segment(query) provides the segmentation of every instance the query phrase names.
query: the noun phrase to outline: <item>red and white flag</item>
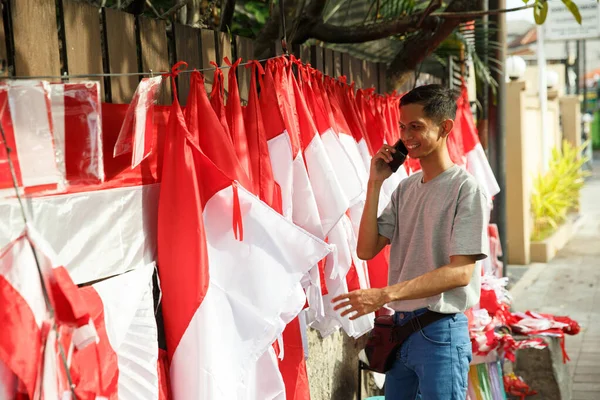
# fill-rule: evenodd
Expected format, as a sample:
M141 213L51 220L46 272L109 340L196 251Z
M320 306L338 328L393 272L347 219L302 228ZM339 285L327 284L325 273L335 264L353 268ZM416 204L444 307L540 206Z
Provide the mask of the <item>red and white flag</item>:
M501 191L494 175L484 150L480 143L469 101L467 88L463 85L460 97L457 102L457 113L455 121L455 132L461 135L462 151L466 159L466 169L473 175L486 191L487 195L490 200Z
M29 398L36 398L36 393L47 399L61 398L69 389L67 375L71 380L77 397L95 399L166 399L159 395L161 383L158 376L158 346L156 322L154 316L151 280L154 264L80 289L73 284L66 269L54 266L55 255L45 242L30 227L27 232L0 251L0 296L4 306L0 318L3 327L0 343L0 363L4 372L1 382L6 398L12 398L15 393L26 393ZM54 316L50 315L43 290L54 311ZM40 283L40 270L46 284ZM61 350L65 355L66 366L60 354ZM33 248L40 266L38 271Z
M210 399L225 398L248 399L270 399L279 394L257 384L255 365L303 305L304 292L297 290L301 277L330 251L329 246L286 220L226 174L208 155L208 150L187 129L179 105L176 100L172 107L167 139L159 205L158 258L162 285L167 347L171 359L170 374L174 399ZM200 136L209 134L203 130L217 130L218 120L214 114L206 113Z

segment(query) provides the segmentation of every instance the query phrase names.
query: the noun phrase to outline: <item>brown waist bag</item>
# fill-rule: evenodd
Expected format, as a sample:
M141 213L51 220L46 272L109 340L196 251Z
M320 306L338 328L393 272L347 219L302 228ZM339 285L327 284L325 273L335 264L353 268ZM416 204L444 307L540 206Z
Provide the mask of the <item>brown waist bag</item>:
M402 344L411 334L416 332L428 325L443 318L451 316L453 314L443 314L431 311L427 312L408 321L402 326L396 325L394 321L394 315L388 315L380 316L375 319L374 328L370 333L365 347L365 351L369 364L369 369L380 373L384 373L391 369L395 361L397 352Z

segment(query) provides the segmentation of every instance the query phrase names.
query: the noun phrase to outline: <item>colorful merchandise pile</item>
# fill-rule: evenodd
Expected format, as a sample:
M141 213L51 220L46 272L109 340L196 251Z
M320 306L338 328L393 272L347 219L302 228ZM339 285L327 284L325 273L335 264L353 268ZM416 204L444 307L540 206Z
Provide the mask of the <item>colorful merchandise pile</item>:
M393 144L399 139L399 94L377 95L372 89L356 90L343 79L335 80L293 58L279 57L262 64L254 61L246 65L252 72L248 102L242 107L236 75L240 62L229 62L227 102L223 71L217 67L209 97L202 73L184 71L185 63L177 63L169 75L142 79L130 105L102 103L98 82L52 83L37 81L5 81L0 84L0 121L4 143L0 147L0 295L0 398L61 398L70 392L75 398L140 399L308 399L310 395L305 361L306 325L326 336L340 329L356 339L373 329L373 315L351 320L333 311L330 299L352 290L386 285L388 252L367 263L356 257L356 242L371 157L384 143ZM450 146L453 160L477 177L491 199L499 190L476 134L464 89ZM182 73L192 73L185 108L175 99L171 106L154 105L162 84ZM420 168L414 159L385 183L379 207L382 211L399 182ZM484 280L500 276L501 266L495 256L483 263ZM472 323L487 339L490 326L482 309L472 314ZM524 329L543 330L544 326L532 324L528 316L516 322ZM496 227L489 225L493 254L499 254ZM548 328L555 334L564 327L556 320ZM159 332L164 328L166 345L159 349ZM156 327L158 309L162 310L163 327ZM500 346L486 340L481 351ZM488 318L500 319L502 314L488 312Z

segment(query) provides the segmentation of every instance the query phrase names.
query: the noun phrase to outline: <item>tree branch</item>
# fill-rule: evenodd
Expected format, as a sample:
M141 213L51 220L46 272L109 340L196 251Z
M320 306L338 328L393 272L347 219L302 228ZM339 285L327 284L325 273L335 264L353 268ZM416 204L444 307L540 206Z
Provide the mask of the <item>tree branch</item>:
M156 8L155 8L150 0L146 0L146 5L151 8L152 12L153 11L157 18L161 19L161 15Z
M227 32L227 27L231 27L233 21L234 13L236 2L236 0L225 0L222 4L221 16L220 27L220 31Z
M442 0L431 0L431 2L430 3L422 14L417 24L418 27L420 27L424 21L424 19L442 6Z
M309 37L326 42L333 43L360 43L384 38L398 34L411 33L421 29L431 28L436 25L437 19L429 17L425 18L420 28L417 26L420 14L383 22L346 26L340 26L324 23L316 23L308 33ZM298 40L305 39L299 37Z
M179 0L181 1L165 12L165 13L159 18L164 19L173 15L182 8L187 5L190 0Z
M442 19L440 25L435 29L431 31L422 30L417 34L408 38L405 42L402 50L396 56L388 68L388 78L393 87L398 87L404 82L411 72L415 70L420 63L450 35L460 24L463 20L456 18ZM465 11L477 7L479 0L452 0L446 9L447 13L457 14ZM434 18L433 14L428 18Z
M494 10L432 13L437 7L438 0L433 0L425 11L405 17L375 23L346 26L341 26L320 22L311 22L308 16L299 25L304 27L303 34L294 36L294 43L299 44L310 38L330 43L358 43L385 38L390 36L415 32L422 30L432 30L443 20L452 20L453 25L479 17L522 10L532 8L533 4L515 8Z
M434 16L447 19L459 19L462 21L466 21L471 19L485 16L490 15L494 15L513 12L518 11L534 8L536 4L532 3L527 5L519 7L506 9L486 10L484 11L462 12L449 12L435 13L431 15Z

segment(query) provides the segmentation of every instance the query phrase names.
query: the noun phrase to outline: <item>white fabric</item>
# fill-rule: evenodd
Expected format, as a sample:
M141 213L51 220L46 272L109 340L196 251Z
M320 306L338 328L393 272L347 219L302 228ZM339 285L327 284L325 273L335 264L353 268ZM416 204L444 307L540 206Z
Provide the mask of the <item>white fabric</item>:
M215 194L206 204L203 214L206 232L210 277L209 287L202 303L193 317L173 356L170 373L174 399L249 399L264 400L269 398L269 394L255 393L249 388L258 384L249 373L259 359L283 331L285 323L281 316L290 317L294 309L301 309L302 305L293 303L298 285L303 275L313 266L330 252L330 246L295 226L241 187L238 190L243 223L244 241L234 239L232 224L233 190L229 187ZM273 379L278 379L274 372Z
M311 327L319 330L323 337L327 336L336 331L340 325L350 337L358 338L373 329L374 314L369 314L352 321L349 315L342 317L340 315L343 310L333 311L334 305L331 301L337 296L348 293L348 288L346 280L346 276L352 264L356 246L352 247L351 238L353 234L353 229L348 217L344 216L332 230L329 237L330 243L336 246L336 253L329 255L326 262L325 275L326 283L329 293L323 297L326 317L320 321L316 320L313 314L309 313ZM360 278L362 273L362 284L368 285L368 281L365 283L365 275L366 271L359 266L355 265Z
M162 82L162 76L156 76L158 77L144 79L140 82L136 91L139 95L135 109L133 143L132 168L134 168L140 164L144 159L146 122L147 110L147 105L148 91L151 85L153 85L155 81Z
M15 140L16 148L23 185L27 187L64 182L64 177L57 166L57 155L54 145L53 133L51 127L49 104L50 96L50 87L48 83L40 81L16 81L8 84L8 99Z
M349 201L350 206L354 205L363 198L366 190L366 181L364 178L364 167L361 163L358 167L350 154L342 143L342 139L331 129L329 129L320 136L327 155L331 162L337 179L346 197ZM357 147L351 150L358 152Z
M358 144L355 140L353 136L344 133L340 133L339 139L347 154L351 161L354 166L354 169L362 183L364 190L366 190L366 186L368 181L369 173L368 166L371 164L365 164L365 161L361 155L361 151ZM364 140L361 141L364 143Z
M490 200L500 192L500 188L492 170L483 148L480 143L478 143L473 150L466 154L467 161L466 165L467 171L471 173L485 190Z
M364 139L360 139L357 144L362 160L367 172L370 171L370 164L372 156L370 154L367 143Z
M0 359L0 400L14 400L15 394L16 396L18 382L17 378L7 366Z
M44 300L42 286L33 251L27 237L23 234L7 248L0 249L0 274L23 298L31 310L38 326L41 327L43 322L49 317L46 305ZM42 265L47 265L46 261L46 257L41 257L42 253L39 253L39 260Z
M293 180L294 177L292 149L290 139L286 131L284 133L268 141L269 154L273 171L274 179L281 188L282 196L282 210L283 214L286 218L291 219L293 211L293 203L291 195L294 181Z
M54 84L50 86L51 108L54 139L54 144L57 154L63 155L63 160L66 148L65 141L65 117L64 90L64 84ZM62 176L66 177L66 163L62 162L57 165Z
M61 395L62 390L59 389L59 379L57 359L57 333L55 329L50 329L44 345L42 360L43 365L42 369L41 378L38 382L39 387L37 389L42 395L42 399L58 399Z
M159 185L139 186L27 199L25 204L31 226L46 240L57 255L56 264L65 266L76 284L89 282L115 275L146 265L155 260L156 248L156 226ZM0 225L0 248L19 236L24 228L18 202L14 199L0 199L0 213L4 222Z
M154 315L154 307L152 289L152 275L156 264L152 263L145 266L119 276L105 280L93 285L103 303L105 323L108 339L118 358L119 377L118 384L119 400L158 400L159 386L157 367L158 353L158 336L156 322Z
M286 400L285 384L282 376L279 370L277 356L272 346L270 346L250 369L246 378L247 386L240 386L237 399L245 399Z
M292 155L292 145L288 134L285 130L282 134L268 141L270 158L274 175L274 179L281 188L283 216L297 225L320 239L325 238L321 224L319 213L312 187L309 180L301 151L296 156ZM321 319L324 315L324 309L321 288L321 281L318 266L316 265L302 278L302 284L305 289L309 305L316 313L316 318Z
M320 136L316 134L307 147L304 152L309 179L314 193L318 208L324 235L327 237L331 230L337 223L344 214L350 205L338 180L334 169Z

